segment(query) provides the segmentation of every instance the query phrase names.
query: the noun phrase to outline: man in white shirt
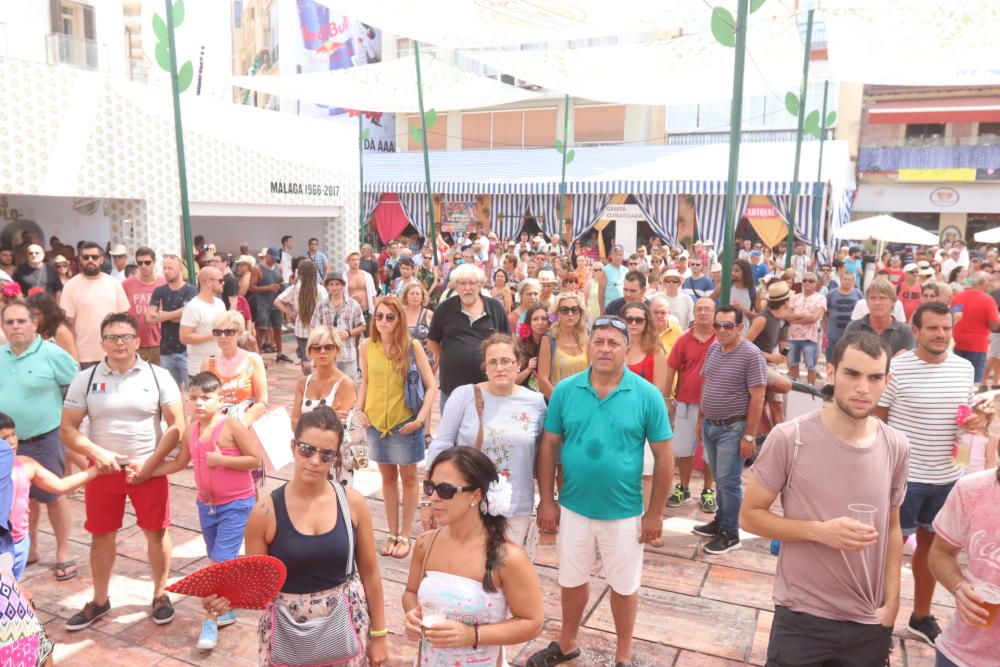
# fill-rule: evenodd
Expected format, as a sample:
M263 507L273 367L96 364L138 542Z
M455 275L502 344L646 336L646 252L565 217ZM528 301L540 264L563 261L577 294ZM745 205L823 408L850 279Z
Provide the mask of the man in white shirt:
M292 268L293 248L293 237L290 235L285 235L281 237L281 251L280 264L282 277L284 283L288 284L292 283L293 272Z
M203 361L213 354L215 347L212 332L212 323L217 315L225 312L225 305L219 297L223 289L223 278L220 270L213 267L205 267L198 272L199 294L183 307L180 325L180 342L187 345L189 379L199 373Z
M111 276L120 282L124 281L126 277L125 272L128 262L128 255L127 248L122 244L117 244L112 247L110 254L112 261L112 267L110 273Z

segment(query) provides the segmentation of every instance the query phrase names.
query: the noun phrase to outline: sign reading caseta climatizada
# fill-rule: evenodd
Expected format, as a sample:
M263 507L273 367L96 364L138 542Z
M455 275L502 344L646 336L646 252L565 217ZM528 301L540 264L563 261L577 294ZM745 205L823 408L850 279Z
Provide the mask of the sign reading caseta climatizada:
M619 221L631 220L638 221L647 219L641 211L639 206L634 204L608 204L601 215L599 219Z
M270 181L270 193L275 194L313 196L323 196L332 197L339 196L339 185L312 183L307 183L292 181Z

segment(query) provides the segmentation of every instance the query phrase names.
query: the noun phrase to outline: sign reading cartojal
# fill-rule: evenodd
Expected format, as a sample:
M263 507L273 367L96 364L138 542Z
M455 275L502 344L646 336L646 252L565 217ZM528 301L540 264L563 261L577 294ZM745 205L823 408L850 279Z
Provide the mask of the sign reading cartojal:
M306 183L294 181L270 181L270 194L277 194L311 196L323 196L332 197L339 196L339 185L312 183Z
M441 203L441 215L442 221L441 228L442 232L453 232L465 233L478 230L478 211L476 201L472 201L446 201Z

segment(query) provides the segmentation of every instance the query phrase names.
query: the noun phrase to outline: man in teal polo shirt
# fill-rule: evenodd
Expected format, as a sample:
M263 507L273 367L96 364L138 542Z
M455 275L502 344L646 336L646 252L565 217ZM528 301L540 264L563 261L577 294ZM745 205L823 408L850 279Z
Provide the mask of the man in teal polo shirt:
M65 351L53 343L45 341L38 335L36 317L29 307L22 302L13 302L5 306L0 314L0 324L9 343L0 346L0 377L3 381L3 388L0 392L0 410L14 418L19 443L18 453L32 457L54 474L62 477L65 472L65 452L59 433L64 388L70 384L78 370L77 362ZM39 515L38 503L45 504L56 541L55 577L61 581L76 577L76 566L70 556L69 541L71 514L68 502L64 497L49 493L32 485L30 492L30 510L28 563L37 561L37 530Z
M617 633L616 665L631 665L631 646L643 560L643 545L661 536L663 507L673 478L672 433L661 390L624 367L630 343L624 320L606 315L595 319L588 349L591 367L558 383L551 397L538 457L538 481L541 500L537 511L540 529L558 533L557 544L562 605L561 638L530 658L527 667L556 664L580 655L576 637L589 597L588 581L595 561L595 547L600 554L605 575L611 590L611 608ZM642 489L643 455L647 440L655 459L650 507L643 509ZM555 460L562 463L563 479L558 506L554 499Z

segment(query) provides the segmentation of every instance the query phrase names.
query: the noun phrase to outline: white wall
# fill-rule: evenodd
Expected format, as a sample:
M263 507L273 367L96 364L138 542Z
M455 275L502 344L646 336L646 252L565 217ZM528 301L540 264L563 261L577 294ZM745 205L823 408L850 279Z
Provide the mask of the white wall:
M0 32L0 39L5 40L5 45L0 43L0 55L12 58L40 62L46 62L45 36L50 32L49 3L42 0L4 0L0 5L0 23L4 24Z
M220 251L237 254L241 243L248 242L254 256L265 246L279 246L281 237L287 234L294 236L294 253L298 255L305 251L309 237L320 239L320 247L325 253L331 251L323 245L324 233L324 218L251 218L192 216L192 235L203 235L207 242L215 243Z
M75 246L78 241L85 240L95 241L103 245L110 240L111 227L109 218L105 214L102 200L96 207L89 207L84 210L97 209L89 214L73 209L74 202L82 203L89 200L75 200L69 197L52 197L21 195L0 195L0 234L4 230L13 230L16 222L32 221L40 227L46 249L50 236L57 236L63 243Z

